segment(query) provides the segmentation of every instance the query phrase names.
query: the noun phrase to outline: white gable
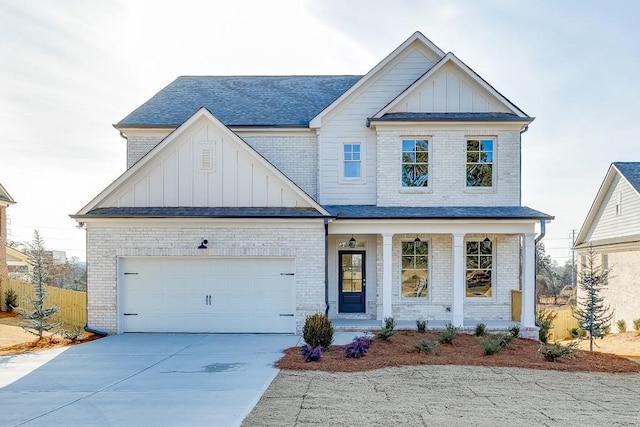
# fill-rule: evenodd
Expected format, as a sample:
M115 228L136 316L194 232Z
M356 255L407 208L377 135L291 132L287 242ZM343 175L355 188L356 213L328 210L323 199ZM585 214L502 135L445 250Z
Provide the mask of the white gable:
M376 119L387 113L399 113L403 112L420 113L509 113L518 115L519 117L528 118L526 114L503 96L461 61L453 53L448 53L439 63L435 65L427 72L375 115Z
M635 190L620 174L612 165L598 194L576 241L576 245L588 242L620 238L627 236L640 235L640 196Z
M311 207L319 208L315 202L239 137L227 128L205 109L201 110L166 138L83 209L78 214L83 214L95 208L112 207Z
M414 88L411 93L386 112L422 112L426 113L437 112L470 112L474 113L495 112L512 113L504 105L474 80L450 63L437 70L434 74Z
M363 113L368 117L390 101L398 94L440 60L444 56L443 52L420 32L416 32L378 64L350 88L310 121L310 128L318 128L326 124L323 118L333 116L340 112L336 110L350 110L342 113L348 115L355 111ZM358 117L361 123L362 118Z

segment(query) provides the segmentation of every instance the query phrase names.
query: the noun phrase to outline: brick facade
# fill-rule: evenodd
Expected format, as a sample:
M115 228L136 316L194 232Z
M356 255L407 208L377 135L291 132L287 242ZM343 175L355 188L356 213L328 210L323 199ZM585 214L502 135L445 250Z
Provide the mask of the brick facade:
M476 129L461 130L406 129L378 130L377 137L377 206L520 206L520 136L519 131ZM466 140L475 137L494 137L494 187L485 189L466 187ZM411 188L401 187L401 140L408 137L421 137L429 139L429 188Z
M290 225L270 223L260 227L243 227L238 224L190 226L184 225L175 228L137 224L101 226L89 224L87 228L88 319L91 327L111 333L118 333L117 312L118 285L117 276L117 258L125 256L157 256L254 257L295 257L295 318L297 331L301 330L306 316L325 309L324 289L324 252L319 248L324 248L324 227L320 222ZM209 242L207 251L195 249L204 235Z

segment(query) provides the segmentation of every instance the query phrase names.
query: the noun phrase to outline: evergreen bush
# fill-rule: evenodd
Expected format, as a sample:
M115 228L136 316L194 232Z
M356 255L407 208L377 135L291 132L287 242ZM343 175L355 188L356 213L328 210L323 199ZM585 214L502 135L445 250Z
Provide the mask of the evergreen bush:
M451 344L457 335L458 329L458 328L454 326L450 323L447 323L444 331L440 332L438 335L438 341L443 344Z
M483 323L477 323L475 327L474 335L478 337L480 337L486 334L486 325Z
M14 290L12 289L7 289L4 294L6 311L8 312L12 312L15 307L17 307L17 302L18 296Z
M426 331L428 321L426 321L416 320L416 324L417 330L419 333L425 333Z
M303 338L306 343L312 347L320 346L326 348L330 346L333 341L334 329L330 320L325 314L317 313L306 317L305 323L303 329Z
M616 322L617 329L619 333L625 333L627 329L626 321L623 319L621 319Z
M439 342L427 339L423 339L413 344L414 349L419 353L430 354L435 355L439 347Z

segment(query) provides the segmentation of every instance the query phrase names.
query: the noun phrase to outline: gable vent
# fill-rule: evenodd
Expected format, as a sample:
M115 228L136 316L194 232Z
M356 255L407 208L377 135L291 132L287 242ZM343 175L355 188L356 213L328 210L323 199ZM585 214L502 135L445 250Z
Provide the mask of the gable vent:
M209 146L202 146L201 148L200 165L200 169L209 171L213 169L213 147Z

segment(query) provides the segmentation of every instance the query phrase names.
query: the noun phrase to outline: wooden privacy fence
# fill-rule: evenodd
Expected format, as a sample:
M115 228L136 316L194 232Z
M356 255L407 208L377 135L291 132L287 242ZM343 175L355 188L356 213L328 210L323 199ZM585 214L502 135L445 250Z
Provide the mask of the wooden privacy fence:
M60 309L53 319L54 321L61 322L68 326L77 326L81 327L85 325L87 321L86 298L86 293L49 286L45 286L47 294L45 301L45 307L57 306ZM17 294L18 298L17 305L29 310L29 305L27 297L35 297L34 289L32 284L10 279L0 279L0 306L4 311L5 307L5 291L11 289Z
M557 308L545 308L546 310L555 312L557 316L553 322L553 326L549 333L549 338L551 341L571 339L571 330L579 327L578 320L573 317L573 311L571 306L564 306Z
M573 316L572 307L568 306L557 307L553 306L549 306L547 307L538 305L535 310L545 310L548 312L553 312L557 314L556 318L553 322L553 326L549 333L549 339L552 341L570 339L571 337L571 330L578 327L578 321ZM521 291L515 290L511 290L511 317L513 321L521 321L522 296Z

